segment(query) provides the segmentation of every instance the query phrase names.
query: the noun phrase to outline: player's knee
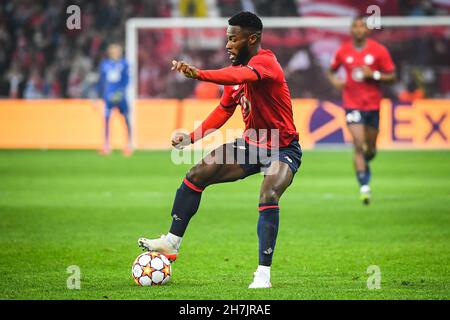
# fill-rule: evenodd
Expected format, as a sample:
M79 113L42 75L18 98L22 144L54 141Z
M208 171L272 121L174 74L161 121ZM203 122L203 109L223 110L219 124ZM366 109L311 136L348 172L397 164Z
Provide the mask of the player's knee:
M203 181L201 173L195 168L197 167L193 167L187 172L186 177L189 181L197 186L202 187L203 187Z
M364 145L362 141L354 141L354 151L357 153L364 153Z
M368 149L365 154L365 159L368 161L370 161L374 159L377 153L377 150L375 149Z
M279 192L275 189L273 188L269 188L271 189L263 190L260 194L260 203L277 203L279 200L280 196Z
M209 177L207 173L207 169L202 166L198 165L191 168L186 175L186 177L190 182L199 187L200 187L204 188L210 184Z

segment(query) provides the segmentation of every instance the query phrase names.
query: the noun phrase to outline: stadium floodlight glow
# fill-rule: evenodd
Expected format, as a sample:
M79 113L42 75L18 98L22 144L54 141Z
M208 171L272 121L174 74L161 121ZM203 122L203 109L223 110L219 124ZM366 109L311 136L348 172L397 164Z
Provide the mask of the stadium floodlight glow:
M175 17L171 18L131 18L126 21L126 57L130 67L130 82L128 88L127 95L130 106L130 112L133 113L135 101L138 95L138 87L137 83L138 79L138 31L141 29L163 29L178 28L195 29L200 28L213 29L226 28L228 25L228 18L182 18ZM263 17L264 28L330 28L349 27L354 17L303 17L299 18L293 17ZM381 27L419 27L450 26L450 16L418 17L393 17L381 17Z

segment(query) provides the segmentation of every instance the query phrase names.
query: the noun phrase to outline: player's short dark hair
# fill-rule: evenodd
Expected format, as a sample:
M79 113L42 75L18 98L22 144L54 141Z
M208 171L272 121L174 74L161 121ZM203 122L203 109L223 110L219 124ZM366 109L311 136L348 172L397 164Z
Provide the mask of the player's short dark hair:
M123 46L121 42L117 40L112 40L107 42L107 46L117 45L119 46Z
M256 15L253 13L247 11L243 11L238 13L234 15L228 20L228 24L231 26L239 26L253 32L262 32L263 26L261 19Z

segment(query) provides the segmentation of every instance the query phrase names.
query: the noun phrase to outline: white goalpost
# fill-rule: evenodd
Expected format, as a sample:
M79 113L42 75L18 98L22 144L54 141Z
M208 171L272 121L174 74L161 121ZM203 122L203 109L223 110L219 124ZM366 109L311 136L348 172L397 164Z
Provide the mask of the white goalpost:
M175 28L198 29L225 29L228 25L228 18L184 18L174 17L172 18L132 18L126 21L126 58L130 66L130 83L128 87L127 95L131 111L133 113L135 102L138 96L138 31L144 29L168 29ZM264 28L326 28L324 29L349 27L353 18L354 17L262 17ZM450 16L435 16L431 17L381 17L379 21L381 28L386 27L421 27L450 26Z

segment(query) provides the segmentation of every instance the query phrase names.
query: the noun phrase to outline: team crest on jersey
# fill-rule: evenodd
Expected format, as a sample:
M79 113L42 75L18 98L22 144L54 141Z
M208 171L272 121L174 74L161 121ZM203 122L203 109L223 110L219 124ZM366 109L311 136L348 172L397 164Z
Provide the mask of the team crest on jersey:
M369 65L373 64L374 60L374 59L373 55L369 54L367 54L364 58L364 63L368 65Z
M353 63L354 59L352 56L348 56L345 61L346 61L347 64L349 64Z
M244 93L244 87L241 85L235 85L232 87L233 89L232 93L231 91L231 96L234 101L238 104L241 97Z
M123 67L121 65L117 65L108 70L106 76L108 81L111 82L119 82L121 78L121 75Z

